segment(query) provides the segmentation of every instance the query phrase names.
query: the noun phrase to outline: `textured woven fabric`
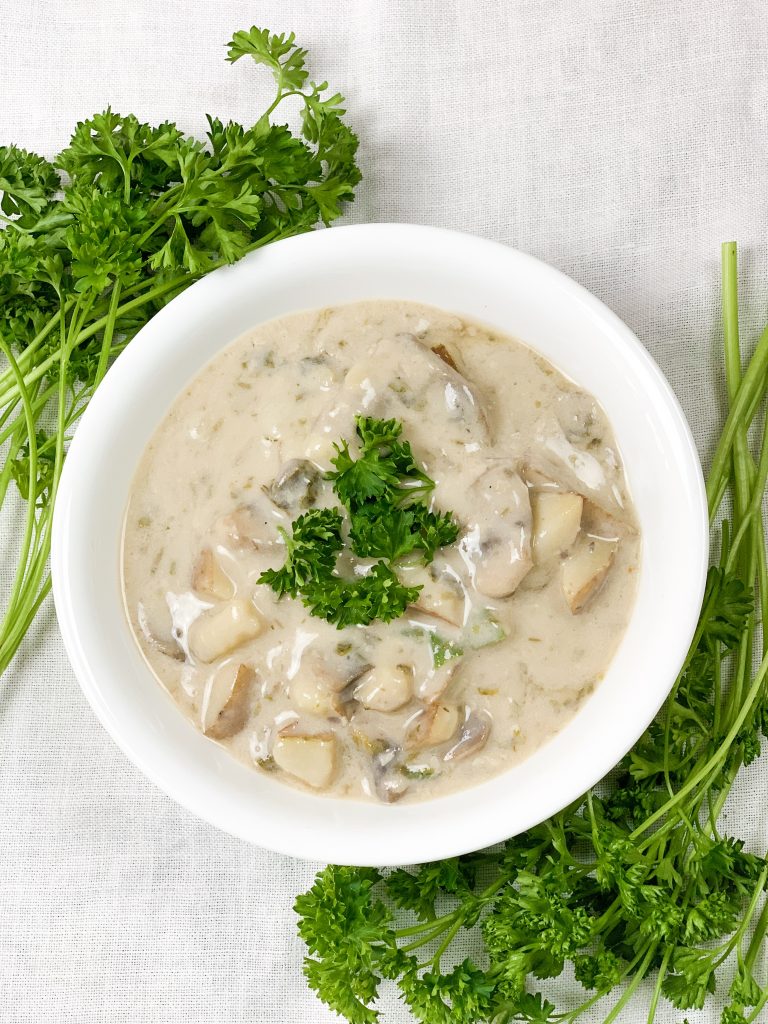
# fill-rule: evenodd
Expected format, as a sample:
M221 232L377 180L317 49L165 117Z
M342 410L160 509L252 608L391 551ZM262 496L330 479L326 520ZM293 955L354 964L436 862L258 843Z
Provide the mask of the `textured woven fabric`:
M187 131L202 132L205 111L248 121L270 93L267 78L244 63L227 66L222 45L234 31L256 22L276 30L294 30L310 51L313 70L344 92L362 143L364 178L350 220L412 221L461 229L513 244L554 264L594 291L634 329L661 365L681 399L706 459L723 416L723 382L719 347L719 242L732 236L741 242L745 339L768 319L768 75L768 22L762 0L568 0L250 0L113 0L4 0L0 5L0 139L50 154L63 146L76 120L108 105L151 121L173 118ZM335 1020L305 988L291 904L312 879L314 867L262 851L221 834L172 803L132 767L91 714L65 659L49 601L25 647L0 685L0 1019L5 1023L213 1024L320 1022ZM768 842L768 760L762 760L728 806L725 827L762 852ZM9 584L19 523L10 516L0 522L0 586ZM644 1022L649 998L641 991L621 1022ZM404 1023L409 1016L389 997L387 1021ZM710 1010L686 1014L692 1024L720 1019ZM578 987L561 980L551 990L564 999ZM658 1021L678 1022L682 1015L664 1006Z

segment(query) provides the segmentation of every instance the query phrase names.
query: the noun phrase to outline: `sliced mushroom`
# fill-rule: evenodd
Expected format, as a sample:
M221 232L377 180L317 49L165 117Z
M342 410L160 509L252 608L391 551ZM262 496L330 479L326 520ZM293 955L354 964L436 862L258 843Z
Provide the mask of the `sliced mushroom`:
M404 706L411 699L413 687L413 667L405 664L389 665L385 663L373 667L360 678L354 690L354 696L366 709L383 712L393 712Z
M408 733L409 744L417 748L441 745L449 741L456 732L459 726L461 717L459 709L456 705L441 703L434 703L424 708L413 720Z
M275 479L266 490L267 495L276 506L295 515L313 506L317 498L321 477L320 471L315 464L306 459L293 459L283 466Z
M457 663L456 659L450 659L439 667L433 669L417 684L416 695L418 699L426 703L433 703L439 701L444 696L456 673Z
M531 544L532 522L529 492L519 475L507 465L501 464L488 469L472 486L472 495L475 499L467 531L459 545L465 557L469 559L474 569L474 585L478 591L488 597L501 598L511 595L532 567Z
M530 468L557 480L566 488L588 498L607 511L615 513L620 512L624 505L617 463L605 457L599 458L593 453L575 445L570 441L555 416L550 414L541 418L536 425L534 443L526 457Z
M213 601L227 600L234 596L234 586L231 580L224 571L214 553L210 548L205 548L201 553L194 567L192 579L192 586L196 593L205 599Z
M465 708L465 716L460 728L458 739L443 756L444 762L456 761L475 754L485 745L491 730L491 721L490 716L483 712L475 712L469 708Z
M569 556L563 563L561 572L562 588L567 602L572 613L579 613L599 591L603 584L614 559L618 545L616 541L582 535Z
M531 500L533 519L533 532L532 547L534 563L540 564L549 560L570 547L579 533L584 501L583 496L570 492L564 493L543 491L532 493Z
M401 569L401 579L406 586L421 586L417 600L412 607L426 615L438 618L459 627L463 625L466 605L464 589L460 581L448 571L441 571L433 564L427 567L421 565L405 566Z
M326 788L331 782L335 774L337 765L337 739L332 733L307 735L292 731L283 731L276 737L272 750L272 757L277 766L312 787L318 789Z
M401 748L393 745L387 745L381 750L375 752L372 756L371 762L374 787L376 794L381 801L388 803L393 803L402 797L408 788L408 783L400 771L401 760L400 762Z
M243 729L248 719L250 691L254 677L253 669L243 664L234 663L223 666L213 673L208 681L204 692L201 710L201 719L203 732L212 738L219 740L233 736Z
M264 623L254 606L247 600L236 600L201 614L190 626L188 637L189 647L193 657L199 661L209 663L221 657L240 646L256 638L264 630Z

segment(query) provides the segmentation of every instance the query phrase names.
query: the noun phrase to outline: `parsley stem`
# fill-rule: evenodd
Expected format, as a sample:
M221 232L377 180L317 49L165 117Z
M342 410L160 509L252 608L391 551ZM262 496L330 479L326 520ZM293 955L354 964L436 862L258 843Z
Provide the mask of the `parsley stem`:
M19 384L21 401L23 406L29 451L28 490L28 500L24 531L16 573L12 585L10 598L0 631L1 637L7 622L11 621L20 593L29 558L36 518L36 493L38 466L36 423L29 392L10 346L0 337L0 348L8 361L10 367Z
M764 901L761 912L755 925L754 932L747 950L745 958L745 964L750 971L754 966L757 956L761 949L768 929L768 898ZM756 893L760 893L762 886L756 886ZM765 884L765 879L763 879L763 887Z
M664 953L657 975L649 1008L647 1019L647 1024L653 1024L655 1018L659 1000L662 990L662 986L667 974L669 964L673 951L673 947L669 944Z
M605 1018L602 1024L611 1024L618 1016L620 1012L626 1004L631 998L638 986L645 976L658 947L658 942L651 942L649 946L640 966L638 967L624 993Z
M713 772L725 759L730 747L754 704L768 672L768 654L763 659L744 702L721 746L717 750L699 770L691 776L685 784L668 800L659 808L645 819L642 825L635 829L629 836L631 841L636 841L654 824L675 808L691 792Z
M739 431L750 424L757 410L759 404L765 395L768 370L768 327L766 327L760 337L752 357L738 387L725 422L721 436L711 463L707 481L707 493L710 518L714 517L720 506L726 489L728 477L728 465L731 459L735 439Z
M738 284L736 242L727 242L722 244L722 296L725 362L727 389L729 402L733 405L740 384L742 372L739 338L737 289ZM746 465L747 455L746 430L743 422L734 434L733 453L734 507L737 520L744 514L747 504L747 493L748 489Z

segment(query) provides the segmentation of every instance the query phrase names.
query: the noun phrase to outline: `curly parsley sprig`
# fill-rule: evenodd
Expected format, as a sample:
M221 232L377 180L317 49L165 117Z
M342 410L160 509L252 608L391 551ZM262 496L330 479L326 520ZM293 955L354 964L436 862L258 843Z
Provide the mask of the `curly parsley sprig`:
M706 484L713 521L727 493L732 497L733 513L720 527L720 562L710 570L698 627L686 661L659 716L610 779L549 820L493 850L422 866L412 871L329 866L296 902L300 933L307 946L306 978L321 999L353 1024L377 1024L381 1017L373 1005L382 979L394 981L416 1020L427 1024L573 1024L599 1003L604 1024L620 1021L643 982L647 994L642 1007L651 1024L663 999L679 1009L702 1008L718 984L730 986L721 1024L757 1024L765 1019L768 996L764 952L768 930L768 862L722 831L720 816L738 773L754 761L768 732L768 574L763 506L768 478L768 329L764 331L743 374L738 339L735 244L723 246L725 350L730 409ZM582 999L559 1010L539 991L545 979L560 975L568 964L585 991ZM457 962L454 939L468 929L481 956ZM757 460L750 453L748 430L761 413L764 419Z
M395 572L395 562L416 552L426 564L432 560L438 548L455 542L459 529L451 514L434 512L418 498L433 491L435 484L415 461L409 442L402 440L402 423L358 415L355 422L360 451L354 458L346 441L336 444L335 471L326 474L348 515L351 552L359 558L379 560L370 569L350 580L335 572L336 560L343 547L341 514L338 510L312 509L293 522L291 536L281 530L286 543L286 561L280 569L263 571L258 582L269 585L279 596L299 597L312 614L342 627L369 624L376 619L386 622L400 617L417 598L421 588L404 586Z
M6 363L0 370L0 506L14 480L27 506L16 575L0 624L0 673L7 667L51 586L47 568L53 507L68 441L78 418L112 362L137 331L163 305L209 270L235 261L272 240L312 229L318 223L330 224L353 197L360 175L355 160L358 140L344 120L343 97L309 81L305 51L293 37L256 28L236 33L227 48L230 62L248 56L271 71L277 87L273 101L251 127L209 117L206 141L186 136L170 121L154 127L108 109L78 124L67 147L52 162L14 146L0 146L0 296L0 348ZM297 134L272 120L277 107L291 99L301 107L301 131Z

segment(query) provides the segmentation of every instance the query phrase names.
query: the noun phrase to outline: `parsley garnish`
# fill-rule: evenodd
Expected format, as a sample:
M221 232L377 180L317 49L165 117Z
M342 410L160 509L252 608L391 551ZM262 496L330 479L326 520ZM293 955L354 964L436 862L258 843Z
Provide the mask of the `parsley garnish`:
M403 586L394 569L396 561L417 551L425 563L433 559L436 549L454 542L459 530L450 513L433 512L419 498L430 493L435 484L416 463L409 443L401 439L402 426L398 421L359 416L355 419L360 452L354 457L347 442L335 444L337 455L332 461L336 469L327 476L348 514L351 552L359 558L380 559L368 572L349 580L335 572L336 560L343 547L341 514L338 510L316 509L303 514L293 523L292 536L281 530L286 543L286 561L280 569L263 572L258 581L270 586L279 596L299 597L311 613L342 628L349 625L366 625L377 619L386 622L400 617L417 598L421 588Z

